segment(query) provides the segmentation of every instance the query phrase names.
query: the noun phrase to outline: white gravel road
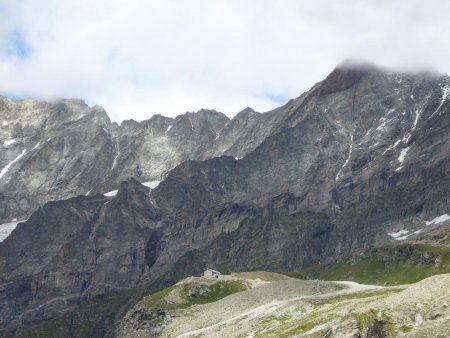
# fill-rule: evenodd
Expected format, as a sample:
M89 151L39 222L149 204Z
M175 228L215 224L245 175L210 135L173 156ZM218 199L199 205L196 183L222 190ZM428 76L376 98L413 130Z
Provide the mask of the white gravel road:
M175 318L164 331L163 336L168 336L182 338L191 337L205 334L211 331L217 331L228 325L240 325L275 312L289 303L303 300L322 299L380 288L379 286L365 285L347 281L339 282L305 281L294 279L287 280L272 282L250 290L232 295L214 303L193 307L186 311L179 317Z

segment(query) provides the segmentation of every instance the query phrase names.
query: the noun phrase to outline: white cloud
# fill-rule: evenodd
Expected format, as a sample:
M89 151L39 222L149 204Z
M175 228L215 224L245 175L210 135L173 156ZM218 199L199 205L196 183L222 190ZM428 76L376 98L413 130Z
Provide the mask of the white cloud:
M447 73L450 67L450 22L447 17L450 12L450 3L444 0L438 1L398 0L341 1L195 0L188 1L174 0L143 1L131 0L56 0L41 2L30 0L0 1L0 92L46 99L56 97L78 97L86 99L88 103L103 105L115 121L130 118L141 120L157 113L171 116L204 108L214 108L232 116L248 105L262 112L280 105L282 98L294 98L323 78L339 62L348 57L362 58L388 66L401 67L425 63ZM20 43L26 44L28 54L24 59L10 52Z

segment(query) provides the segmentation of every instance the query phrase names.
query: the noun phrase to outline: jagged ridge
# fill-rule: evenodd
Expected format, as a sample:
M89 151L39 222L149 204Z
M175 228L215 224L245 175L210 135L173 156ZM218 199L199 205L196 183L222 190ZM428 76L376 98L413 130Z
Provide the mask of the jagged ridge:
M81 299L86 299L115 290L172 281L203 268L203 264L221 265L226 269L270 268L275 269L298 268L373 244L381 245L393 240L386 233L417 225L449 211L449 106L446 96L448 77L423 74L409 75L389 72L376 68L349 70L350 74L339 68L309 92L269 113L259 114L247 110L230 122L225 122L219 135L210 134L210 138L225 138L227 127L243 118L245 134L234 131L235 147L246 149L244 158L222 157L201 161L186 161L174 168L157 188L151 191L134 181L126 183L115 197L109 198L97 195L50 203L40 209L0 245L1 285L5 291L0 301L4 328L11 329L38 323L74 306ZM139 135L152 132L131 121L121 125L130 132L120 140L127 140L131 154L143 142ZM178 117L188 133L196 127L191 114ZM161 124L160 135L167 131L165 118L154 117ZM8 301L12 296L21 299L21 305L11 306ZM32 244L26 236L34 231L37 239ZM26 311L27 322L16 320ZM47 303L44 317L38 308ZM56 306L55 299L63 300L63 304ZM20 258L29 249L28 259ZM112 154L108 165L114 166ZM38 255L39 260L29 259Z

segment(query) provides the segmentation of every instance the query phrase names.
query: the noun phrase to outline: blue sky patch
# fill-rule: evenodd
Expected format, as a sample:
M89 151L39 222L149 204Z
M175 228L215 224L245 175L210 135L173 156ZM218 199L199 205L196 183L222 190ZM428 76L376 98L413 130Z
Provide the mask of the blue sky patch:
M9 43L6 49L6 54L10 56L15 56L22 60L27 58L31 51L31 47L30 46L27 42L23 34L23 33L18 30L16 30L12 32L10 36Z
M287 102L290 98L286 96L280 94L264 92L257 96L259 96L265 98L277 104L283 104Z
M16 93L0 91L0 96L3 96L8 98L14 100L26 99L30 97L26 95L24 95L16 94Z

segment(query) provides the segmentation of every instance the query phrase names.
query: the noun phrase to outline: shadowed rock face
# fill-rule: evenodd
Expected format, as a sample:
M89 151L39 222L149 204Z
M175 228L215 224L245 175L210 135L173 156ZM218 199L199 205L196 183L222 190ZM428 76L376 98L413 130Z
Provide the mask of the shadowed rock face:
M187 159L201 160L225 154L242 157L261 142L264 135L248 140L248 134L257 132L249 130L249 126L254 125L259 114L245 109L235 120L230 128L226 126L230 121L224 114L211 110L201 110L196 113L187 113L173 119L157 115L146 121L139 123L132 120L124 121L120 126L111 122L103 109L97 106L90 108L84 102L77 100L63 100L55 102L23 101L15 101L0 97L0 181L0 222L5 223L15 218L26 219L38 207L49 201L87 194L94 195L99 192L105 192L117 189L121 181L134 178L141 182L162 180L170 170Z
M62 130L65 119L59 119L60 136L54 137L61 151L55 151L50 147L23 156L0 181L4 186L3 204L6 215L11 216L7 194L13 183L29 186L37 174L33 163L41 161L41 152L48 154L48 176L66 177L66 162L54 161L63 168L54 172L50 159L59 157L64 149L69 149L63 158L77 168L60 186L59 194L84 193L93 187L90 197L78 197L45 204L15 230L0 246L0 328L8 330L33 325L77 306L78 302L110 291L177 279L200 271L207 265L226 270L266 269L281 270L303 267L365 247L384 244L392 240L386 233L401 226L406 227L450 211L450 81L448 77L428 74L402 74L367 66L343 65L334 70L326 79L298 98L273 111L261 115L247 108L230 121L221 114L213 111L202 111L170 119L158 116L144 122L125 121L119 126L111 123L99 108L89 108L78 102L70 104L90 113L92 131L83 131L70 123ZM106 197L95 192L112 190L118 182L130 176L141 181L165 179L152 191L132 179L121 184L116 197ZM79 156L97 160L73 160L72 148L87 148ZM31 201L23 213L47 200L49 194ZM8 160L16 155L20 148L10 148ZM11 106L25 103L2 100ZM42 135L51 127L43 123ZM71 135L81 142L72 143ZM29 176L19 173L21 167Z
M36 211L26 223L21 223L13 233L0 247L1 280L2 289L1 302L9 304L14 294L21 295L28 294L20 304L16 303L12 306L1 306L2 325L15 326L14 317L26 308L23 325L30 325L58 314L62 307L70 308L78 302L80 297L91 297L109 290L130 286L130 282L134 285L145 270L149 259L146 250L149 241L159 234L154 225L159 216L149 198L149 188L143 186L133 179L121 184L118 194L113 199L99 195L91 197L80 196L64 201L50 202ZM50 300L58 300L62 305L55 307L51 304L45 305ZM21 283L9 283L12 279ZM2 273L10 270L9 276Z

